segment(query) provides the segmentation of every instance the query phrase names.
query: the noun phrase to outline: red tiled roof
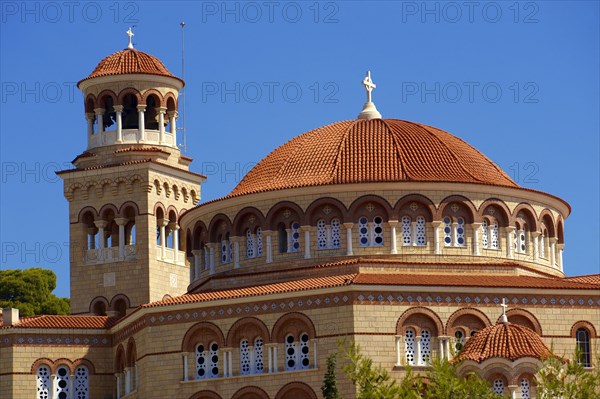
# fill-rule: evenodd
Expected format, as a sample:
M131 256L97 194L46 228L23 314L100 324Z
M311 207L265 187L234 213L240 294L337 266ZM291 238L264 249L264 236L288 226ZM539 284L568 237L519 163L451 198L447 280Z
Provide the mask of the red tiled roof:
M77 83L79 84L86 80L103 76L133 74L145 74L165 76L177 79L182 82L184 81L171 74L160 60L150 54L134 49L128 48L112 54L100 61L92 73L84 79Z
M548 278L528 276L502 275L472 275L450 274L446 275L440 274L434 275L424 274L420 275L416 274L365 274L361 273L354 279L353 284L377 285L396 285L419 286L449 286L482 287L523 288L558 289L585 289L596 290L599 288L592 284L573 282L560 278Z
M589 284L600 285L600 274L592 274L590 275L585 275L577 276L565 277L565 280L583 283Z
M337 122L305 133L289 141L272 152L254 167L227 197L260 192L310 186L374 182L399 182L404 181L478 183L499 186L520 187L494 163L466 142L442 130L425 125L396 119L369 119Z
M161 152L166 154L170 153L158 147L126 147L128 148L123 148L115 150L114 153L118 153L137 152Z
M199 293L195 294L187 294L143 305L141 307L156 307L177 304L194 303L215 300L246 297L300 291L323 288L350 285L356 274L344 274L340 275L310 278L284 282L253 286L241 288Z
M527 357L531 357L541 359L549 357L553 355L539 336L532 330L526 327L520 325L508 323L497 323L478 332L468 340L464 347L454 360L456 363L465 360L470 360L479 363L491 358L502 358L514 361L520 358Z
M109 328L114 325L117 320L116 318L104 316L76 316L54 315L38 315L40 316L25 317L21 318L18 324L11 326L4 326L1 328L55 328L78 329L104 329Z

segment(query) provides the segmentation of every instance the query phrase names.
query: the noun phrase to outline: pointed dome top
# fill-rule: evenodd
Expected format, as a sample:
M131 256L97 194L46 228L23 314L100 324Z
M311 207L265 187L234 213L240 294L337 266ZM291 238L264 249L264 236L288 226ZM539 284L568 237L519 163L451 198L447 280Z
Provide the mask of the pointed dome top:
M543 359L554 355L548 348L537 333L526 327L508 322L505 323L498 323L488 327L478 332L472 337L467 342L454 361L459 362L463 360L470 360L479 363L491 358L502 358L514 361L520 358L529 357Z
M157 58L147 53L135 49L131 47L112 54L100 61L94 70L90 75L78 82L78 86L84 81L94 78L105 76L135 74L145 74L169 77L179 80L183 83L183 80L171 74L161 61Z

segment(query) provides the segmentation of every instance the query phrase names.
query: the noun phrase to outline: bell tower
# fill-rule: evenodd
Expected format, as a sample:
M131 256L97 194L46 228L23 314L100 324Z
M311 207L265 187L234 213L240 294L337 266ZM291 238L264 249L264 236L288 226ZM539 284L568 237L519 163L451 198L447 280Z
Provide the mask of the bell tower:
M71 305L72 314L103 314L123 316L130 309L142 304L185 293L189 282L189 265L184 252L178 224L181 213L195 206L200 197L200 185L206 178L188 170L192 159L181 154L177 144L178 95L185 82L170 73L160 60L133 47L130 28L128 47L103 59L89 76L79 82L78 87L83 93L87 135L87 148L72 161L75 168L58 172L64 183L64 194L69 202Z

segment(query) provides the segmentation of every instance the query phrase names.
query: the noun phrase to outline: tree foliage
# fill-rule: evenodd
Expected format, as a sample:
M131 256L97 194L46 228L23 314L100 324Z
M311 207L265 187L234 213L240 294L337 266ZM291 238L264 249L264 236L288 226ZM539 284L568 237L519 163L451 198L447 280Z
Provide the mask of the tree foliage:
M54 272L50 270L39 268L31 268L23 270L19 269L3 270L0 271L0 308L18 308L21 316L30 316L44 314L69 314L70 303L68 298L59 298L51 292L56 288L56 276Z
M427 384L421 376L415 374L410 366L406 366L404 376L400 382L392 379L388 371L380 366L374 366L372 360L360 353L360 348L355 342L341 342L339 346L343 357L347 362L342 368L356 388L356 399L495 399L501 397L494 393L488 383L475 374L470 374L463 378L458 374L457 366L446 360L433 359L425 375Z
M550 357L542 361L542 366L536 376L538 387L537 399L552 399L556 398L569 399L595 399L600 398L600 368L596 367L589 371L576 361L564 362L560 359L556 357ZM581 358L577 352L573 359Z
M337 386L337 380L335 372L336 365L336 361L337 353L333 353L326 358L327 369L321 389L323 394L324 399L341 399Z

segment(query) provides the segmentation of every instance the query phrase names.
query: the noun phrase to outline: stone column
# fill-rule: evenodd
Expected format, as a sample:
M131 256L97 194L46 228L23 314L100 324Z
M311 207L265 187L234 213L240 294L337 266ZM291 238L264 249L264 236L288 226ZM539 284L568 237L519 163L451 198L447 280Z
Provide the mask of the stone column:
M180 226L176 223L178 222L172 222L168 224L169 228L173 233L173 241L174 259L174 263L177 264L179 260L179 235L178 230L179 232Z
M94 221L95 226L99 229L99 245L100 249L104 249L106 245L105 238L105 228L107 227L108 223L107 221L103 220L96 220L98 221Z
M397 239L396 228L398 224L398 220L391 220L387 222L390 227L391 231L391 248L390 253L392 254L396 254L398 253L397 248Z
M95 229L94 227L90 227L87 229L88 237L88 249L95 249Z
M559 243L557 244L558 252L558 265L560 270L563 271L563 259L564 243Z
M122 131L122 113L124 106L122 105L114 105L113 107L116 113L117 134L116 143L121 143L123 142Z
M516 229L514 226L508 226L506 227L507 245L507 257L511 259L514 259L514 236Z
M510 394L510 398L512 399L516 399L517 397L517 392L519 388L517 385L509 385L505 388L507 388Z
M438 342L439 350L438 348L439 353L439 357L442 361L444 358L444 338L442 337L438 337Z
M159 138L159 142L160 144L164 144L165 140L165 136L164 115L165 117L166 108L164 107L158 107L154 109L156 111L158 116Z
M398 335L395 336L396 354L396 366L401 366L401 350L402 336Z
M353 223L343 223L343 225L346 229L346 255L349 256L353 255L353 242L352 231Z
M125 395L129 394L131 391L131 369L130 367L126 367L124 372L125 380Z
M178 112L176 111L168 111L167 113L168 117L170 120L170 132L173 136L173 146L177 147L176 136L176 130L177 132L176 124L176 120L178 116Z
M557 241L558 241L556 237L551 237L550 239L549 237L550 249L550 263L552 267L556 267L556 247Z
M539 259L539 236L542 234L539 232L531 232L533 252L533 261L538 261Z
M125 227L129 220L126 218L115 218L115 221L119 227L119 257L123 259L125 258Z
M88 148L90 148L92 143L92 138L94 133L93 126L95 115L94 113L85 113L85 115L87 123L88 146Z
M182 354L183 368L183 382L188 381L189 375L188 355L188 353L187 352Z
M473 238L473 253L476 257L477 256L481 255L480 246L480 232L482 225L482 223L478 222L476 222L472 224ZM488 233L488 242L490 237Z
M137 105L138 115L138 142L144 142L146 141L145 134L145 123L144 114L146 107L145 105Z
M231 237L230 240L233 244L233 256L234 268L239 268L240 266L240 243L241 237Z
M450 349L450 338L448 337L449 338L445 340L444 345L445 343L445 348L446 358L450 359L451 358Z
M215 246L218 244L213 243L209 243L205 245L208 247L209 252L209 262L208 266L210 275L215 273Z
M416 246L417 244L416 233L417 229L417 225L416 221L412 221L411 224L411 241L410 245L412 246Z
M266 263L272 263L273 261L272 242L272 238L271 233L273 232L269 230L265 230L264 232L263 230L263 237L265 238L266 246Z
M314 369L318 368L318 364L317 347L317 339L315 338L311 341L313 341L313 364L312 368Z
M309 259L311 258L310 239L310 234L311 226L301 226L299 230L304 232L304 257L305 259Z
M416 336L415 337L415 354L416 358L415 365L422 365L423 363L421 357L421 349L420 345L421 337L420 335Z
M193 271L194 276L194 280L198 279L200 275L200 259L202 255L202 250L193 250L191 251L194 256L194 264L193 268L194 272Z
M116 380L116 387L117 399L120 399L121 395L121 389L120 374L118 373L115 374ZM52 391L53 393L53 390Z
M165 235L166 231L165 227L169 224L169 221L165 219L158 219L157 223L160 229L160 241L161 255L161 259L165 258L166 239Z
M104 132L103 119L103 117L105 110L104 108L95 108L94 111L96 115L96 120L98 125L98 129L97 132L101 134Z
M441 254L441 245L440 241L439 228L442 224L444 222L440 221L432 221L431 224L433 229L434 237L434 254L438 255Z

